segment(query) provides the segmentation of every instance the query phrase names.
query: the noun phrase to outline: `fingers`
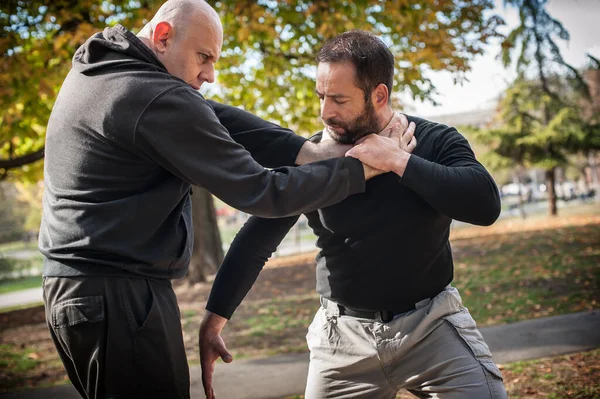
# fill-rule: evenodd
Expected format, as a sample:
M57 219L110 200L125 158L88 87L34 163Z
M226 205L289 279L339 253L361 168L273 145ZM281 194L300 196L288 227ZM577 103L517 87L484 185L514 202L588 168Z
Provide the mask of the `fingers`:
M211 367L202 367L202 381L204 389L205 394L207 399L211 399L214 398L214 391L212 387L212 375L214 370L214 366L212 364Z
M350 156L355 158L359 158L359 155L363 153L364 144L369 141L373 141L374 134L370 134L358 140L354 146L349 150L346 152L345 156Z
M357 140L354 144L354 146L358 145L362 143L366 140L371 136L374 134L369 134L365 136L364 136ZM348 150L352 149L354 147L350 147ZM386 135L384 134L383 134L384 136Z
M399 121L393 126L390 134L389 137L398 140L401 138L409 126L409 124L408 120L404 114L401 114L396 118Z
M205 334L200 335L199 342L201 368L202 372L202 382L207 399L214 399L215 397L214 390L212 384L212 379L215 368L215 362L220 357L226 363L230 363L234 360L227 348L221 336L217 334L203 333Z
M413 139L416 146L416 140L414 137L416 126L414 122L410 122L407 129L406 130L400 139L400 148L408 152L412 152L410 151L409 150L409 145ZM414 144L412 148L414 149Z
M412 151L416 148L417 142L417 140L414 136L413 139L408 143L406 152L412 153Z

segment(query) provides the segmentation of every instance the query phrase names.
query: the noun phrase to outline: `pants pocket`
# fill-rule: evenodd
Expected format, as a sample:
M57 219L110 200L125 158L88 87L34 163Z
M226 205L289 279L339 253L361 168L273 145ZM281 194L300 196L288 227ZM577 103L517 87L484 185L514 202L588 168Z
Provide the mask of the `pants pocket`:
M493 376L501 380L502 380L502 374L494 362L491 353L480 332L477 328L474 320L468 311L465 309L457 313L445 317L445 319L456 331L458 335L464 342L481 365Z
M89 297L72 298L55 303L52 309L52 327L57 329L72 326L86 322L94 323L104 320L104 305L102 296L87 296Z
M104 300L103 296L90 296L73 298L57 302L52 306L49 323L51 327L52 336L69 377L80 393L90 398L99 397L102 384L104 370L105 342L106 329Z
M102 343L104 339L104 321L105 317L103 296L89 296L69 299L57 302L52 306L50 323L53 330L58 338L63 349L68 355L73 360L82 356L92 356L93 354Z

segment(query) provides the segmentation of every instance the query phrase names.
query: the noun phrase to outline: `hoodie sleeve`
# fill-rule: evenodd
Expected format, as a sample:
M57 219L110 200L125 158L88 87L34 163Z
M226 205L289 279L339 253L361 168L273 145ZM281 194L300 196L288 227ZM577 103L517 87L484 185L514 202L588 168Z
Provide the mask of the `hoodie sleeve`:
M287 167L269 170L257 163L245 149L234 141L219 121L210 105L199 93L186 86L174 86L155 97L140 115L134 131L134 141L140 150L164 168L185 181L203 187L231 206L248 213L264 217L281 217L301 214L338 203L349 195L365 191L364 168L360 162L349 157L321 161L299 167Z
M206 100L213 109L219 121L227 130L234 141L241 145L249 152L255 160L263 166L271 168L285 166L293 166L301 148L308 139L295 134L292 130L280 127L276 124L266 121L248 112L233 106L223 104L210 100Z

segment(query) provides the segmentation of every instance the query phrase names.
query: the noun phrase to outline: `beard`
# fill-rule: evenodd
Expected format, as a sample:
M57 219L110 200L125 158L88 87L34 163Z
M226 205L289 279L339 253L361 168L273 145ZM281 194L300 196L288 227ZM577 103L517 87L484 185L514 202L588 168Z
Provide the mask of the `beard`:
M340 128L344 130L344 134L339 134L330 129L327 130L331 138L335 141L341 144L354 144L356 141L365 136L372 133L377 133L379 130L379 123L372 103L369 99L365 104L365 110L355 118L349 121L344 121L333 118L323 120L328 127Z

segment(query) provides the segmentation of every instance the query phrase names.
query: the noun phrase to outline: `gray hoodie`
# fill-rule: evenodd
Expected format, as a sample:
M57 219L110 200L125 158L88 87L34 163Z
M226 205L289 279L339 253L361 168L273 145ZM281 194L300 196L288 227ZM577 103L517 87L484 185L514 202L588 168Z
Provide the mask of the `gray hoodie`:
M231 107L209 102L183 81L169 74L160 61L136 36L118 24L93 36L74 54L73 65L60 90L47 127L44 179L45 188L39 246L44 258L44 276L73 276L90 275L165 278L178 278L185 275L192 251L191 184L202 186L230 205L246 212L265 217L279 217L304 213L335 204L350 195L364 191L365 185L362 164L351 158L329 160L298 167L289 167L267 170L253 159L253 154L266 165L291 164L304 141L286 130ZM237 137L248 145L250 152L233 140ZM228 125L236 131L227 131ZM223 117L221 122L215 112Z

